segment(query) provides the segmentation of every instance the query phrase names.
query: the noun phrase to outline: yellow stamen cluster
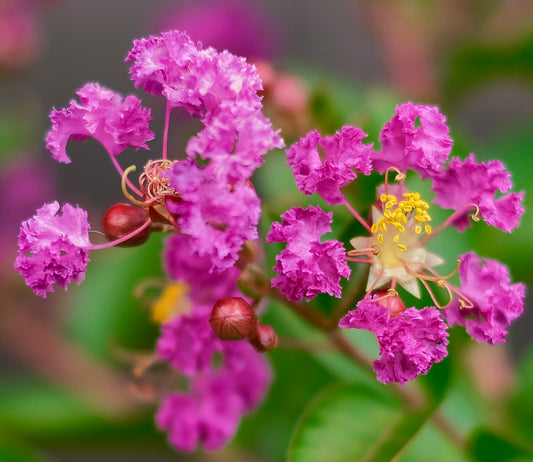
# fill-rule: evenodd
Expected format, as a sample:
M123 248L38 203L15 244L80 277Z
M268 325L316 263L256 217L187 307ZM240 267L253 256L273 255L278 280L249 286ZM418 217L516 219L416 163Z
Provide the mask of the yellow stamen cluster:
M397 231L392 240L401 252L407 249L405 245L397 242L400 240L400 234L404 233L406 224L412 216L416 224L414 230L417 235L421 234L422 228L426 234L430 234L432 230L431 225L427 224L432 220L428 212L430 204L420 199L420 193L403 193L404 200L399 201L393 194L381 194L380 200L384 207L382 216L372 225L371 230L374 234L379 233L376 237L378 244L382 244L384 239L383 233L387 231L390 226L394 227Z

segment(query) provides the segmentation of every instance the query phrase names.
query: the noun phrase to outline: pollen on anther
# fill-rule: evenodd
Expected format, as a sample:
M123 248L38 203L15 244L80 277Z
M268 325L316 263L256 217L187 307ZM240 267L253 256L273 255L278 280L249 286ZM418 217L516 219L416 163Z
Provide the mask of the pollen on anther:
M398 234L393 237L393 242L396 243L399 241L400 237Z
M421 226L417 225L416 227L415 225L415 232L417 235L421 234L422 229Z
M383 235L381 234L380 233L377 237L377 241L380 245L381 244L383 243Z
M398 244L397 246L400 251L404 251L408 249L407 248L406 246L402 244Z
M424 227L425 233L427 234L431 234L432 230L432 229L431 225L427 224Z

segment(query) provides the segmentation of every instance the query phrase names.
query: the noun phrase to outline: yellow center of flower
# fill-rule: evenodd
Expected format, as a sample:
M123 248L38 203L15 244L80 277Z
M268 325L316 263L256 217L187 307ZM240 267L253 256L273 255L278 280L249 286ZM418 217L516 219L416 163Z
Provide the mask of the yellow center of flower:
M427 234L431 233L432 229L430 224L431 218L428 212L430 205L425 201L421 200L420 193L414 192L403 193L403 200L399 201L395 195L389 194L382 194L379 199L382 204L382 215L376 218L371 228L372 233L375 237L378 257L384 268L393 268L398 266L402 258L400 254L417 243L418 237L423 231Z
M177 282L167 284L159 297L151 307L151 317L154 322L159 323L165 322L177 315L187 313L190 309L190 303L187 298L188 287L186 284Z

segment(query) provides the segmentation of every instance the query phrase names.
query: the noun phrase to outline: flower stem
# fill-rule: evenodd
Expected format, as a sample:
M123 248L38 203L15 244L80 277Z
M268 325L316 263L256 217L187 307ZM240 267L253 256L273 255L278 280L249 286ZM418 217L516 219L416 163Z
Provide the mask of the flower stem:
M370 226L349 203L343 196L343 203L348 209L352 214L361 224L368 232L372 234L371 228Z
M172 108L167 99L165 118L164 129L163 138L162 157L163 159L167 159L168 140L169 122L170 118L170 113Z

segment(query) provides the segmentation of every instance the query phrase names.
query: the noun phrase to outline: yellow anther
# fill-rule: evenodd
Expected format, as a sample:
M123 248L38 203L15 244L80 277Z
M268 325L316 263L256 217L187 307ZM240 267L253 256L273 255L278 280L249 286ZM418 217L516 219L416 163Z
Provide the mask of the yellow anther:
M397 246L400 251L404 251L408 249L407 248L406 246L402 244L398 244Z
M382 232L386 232L387 228L385 222L383 221L379 223L379 228Z
M394 225L399 232L402 233L405 231L405 227L400 223L396 223L398 222L394 223Z
M460 306L461 309L467 308L465 307L467 306L465 302L462 298L459 298L459 301L458 299Z
M400 237L398 234L393 237L393 242L396 243L399 241Z
M380 245L381 244L383 243L383 235L381 234L380 233L377 237L377 241Z
M393 214L392 213L390 210L387 209L383 211L383 215L385 218L389 218L392 217Z
M378 223L373 223L371 227L371 231L374 235L378 230Z
M424 226L424 230L426 234L431 234L432 230L432 229L431 225L427 224Z
M415 227L415 232L417 235L421 234L422 229L421 226L417 225Z
M387 200L388 195L387 197L387 195L383 193L383 194L380 195L380 201L382 202L386 202Z

